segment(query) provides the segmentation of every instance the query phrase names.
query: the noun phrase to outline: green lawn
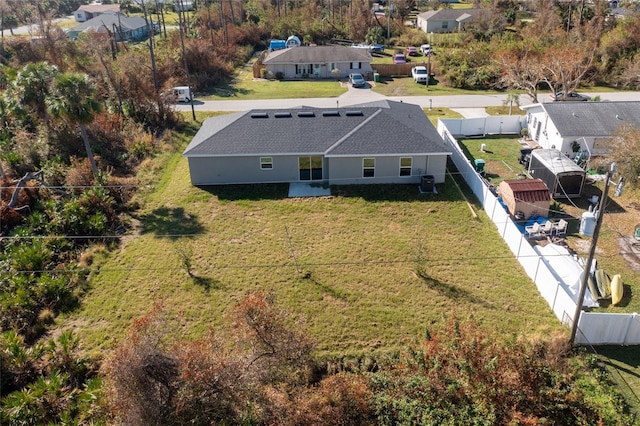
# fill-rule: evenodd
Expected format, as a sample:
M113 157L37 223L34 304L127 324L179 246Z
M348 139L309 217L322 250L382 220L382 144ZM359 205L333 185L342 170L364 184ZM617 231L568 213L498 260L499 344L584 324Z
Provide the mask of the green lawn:
M185 336L200 336L207 328L220 326L228 310L247 292L260 291L273 292L281 304L299 314L307 323L321 354L344 355L395 349L422 336L426 327L455 315L465 318L472 314L489 328L535 335L564 330L481 211L476 221L453 183L438 186L438 196L420 196L415 185L333 187L333 198L287 199L287 185L261 185L196 188L189 184L187 161L176 154L167 160L154 191L141 201L145 205L136 218L141 231L124 239L121 249L104 259L91 277L91 287L78 310L60 322L62 327L74 327L89 348L98 351L112 347L134 319L150 309L155 300L162 300L171 313L179 317ZM188 277L183 260L190 259L196 278ZM428 279L419 278L417 270L424 270Z
M459 139L459 142L465 151L467 156L472 162L476 159L481 159L485 160L485 176L493 185L497 187L501 181L509 179L517 179L518 175L526 172L522 165L517 161L521 147L518 142L518 138L513 135L492 135L491 137L483 138ZM485 152L480 151L482 143L486 145Z

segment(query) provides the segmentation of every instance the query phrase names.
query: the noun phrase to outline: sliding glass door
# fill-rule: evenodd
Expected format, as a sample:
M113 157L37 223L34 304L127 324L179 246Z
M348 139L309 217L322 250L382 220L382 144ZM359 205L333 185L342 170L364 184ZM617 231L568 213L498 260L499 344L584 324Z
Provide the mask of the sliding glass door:
M322 168L323 164L323 156L306 156L304 157L299 157L299 166L300 180L304 181L311 180L323 180L323 172Z

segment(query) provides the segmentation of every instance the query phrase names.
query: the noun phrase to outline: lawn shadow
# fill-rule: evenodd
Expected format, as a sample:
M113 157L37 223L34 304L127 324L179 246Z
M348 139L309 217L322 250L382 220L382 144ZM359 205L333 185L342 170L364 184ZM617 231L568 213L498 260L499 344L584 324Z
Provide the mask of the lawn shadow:
M247 95L251 93L251 90L235 87L232 80L219 85L215 87L211 90L207 92L205 92L205 96L226 97L232 97L240 95Z
M198 187L221 200L231 201L244 200L263 200L267 199L272 200L284 199L288 198L289 184L285 183L272 184L266 183L264 184L246 184L224 185L198 186Z
M155 234L156 238L167 238L176 239L181 237L200 234L205 230L196 217L186 214L184 209L180 207L176 208L160 207L147 214L143 215L139 219L142 224L141 234Z
M223 284L220 280L210 277L203 277L195 275L191 275L193 283L200 287L202 287L207 294L212 289L219 290L224 288Z
M482 299L475 296L466 290L454 285L446 283L436 279L434 279L423 273L416 273L416 276L422 280L429 288L434 290L446 297L453 300L464 301L464 302L476 304L488 309L495 309L493 305Z
M631 370L640 368L640 357L638 357L638 351L640 350L640 346L612 346L607 345L603 346L598 346L594 348L597 354L606 357L605 363L612 368L623 371L626 373L636 377L640 377L640 373L639 372ZM619 363L629 366L629 368L621 367L619 365L615 365L609 360L614 360Z
M349 295L342 291L337 290L329 285L316 280L311 272L306 272L301 275L300 279L304 282L309 282L316 286L321 292L334 298L341 301L346 302L349 300Z
M332 195L340 197L350 198L357 197L371 202L382 201L395 201L420 202L433 200L439 198L439 193L427 196L420 193L418 182L411 184L371 184L349 185L336 185L332 186Z

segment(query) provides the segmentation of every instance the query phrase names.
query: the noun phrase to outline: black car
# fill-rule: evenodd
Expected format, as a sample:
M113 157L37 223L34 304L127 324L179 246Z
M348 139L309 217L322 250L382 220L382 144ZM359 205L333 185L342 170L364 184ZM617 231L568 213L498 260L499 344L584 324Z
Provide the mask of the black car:
M589 96L584 95L574 92L568 92L565 94L560 91L550 96L552 101L586 101L591 100Z

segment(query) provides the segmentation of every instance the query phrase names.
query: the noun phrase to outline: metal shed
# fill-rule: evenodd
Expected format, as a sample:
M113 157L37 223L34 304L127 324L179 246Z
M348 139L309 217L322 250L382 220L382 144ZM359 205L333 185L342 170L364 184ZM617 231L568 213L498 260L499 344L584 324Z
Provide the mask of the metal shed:
M525 220L535 216L542 216L547 217L551 201L550 193L546 184L540 179L523 179L519 180L506 180L500 183L498 187L499 194L512 216L520 216L519 211Z
M581 196L586 176L585 171L572 160L556 149L541 149L532 151L529 167L529 173L532 177L541 179L547 186L552 197L555 198L572 198Z

